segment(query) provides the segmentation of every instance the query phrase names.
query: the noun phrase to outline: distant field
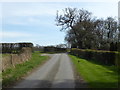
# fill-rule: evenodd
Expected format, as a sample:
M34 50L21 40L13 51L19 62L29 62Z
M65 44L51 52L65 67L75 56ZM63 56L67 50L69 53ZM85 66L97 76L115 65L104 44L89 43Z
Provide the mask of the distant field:
M117 67L113 66L109 66L101 65L96 62L90 61L84 60L86 59L81 59L75 56L71 55L70 56L77 70L78 73L79 71L80 76L82 76L85 81L88 82L89 87L92 88L117 88L118 86L118 77L120 77L120 75L118 75L118 71Z

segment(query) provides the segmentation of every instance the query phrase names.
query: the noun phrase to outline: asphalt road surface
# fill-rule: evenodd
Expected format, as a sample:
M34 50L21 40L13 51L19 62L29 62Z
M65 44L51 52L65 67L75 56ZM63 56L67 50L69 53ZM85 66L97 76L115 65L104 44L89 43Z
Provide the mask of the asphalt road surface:
M70 59L66 53L61 53L57 54L47 54L51 56L51 59L47 61L47 62L40 67L31 74L15 85L13 88L73 88L75 87L75 83L74 74L71 61L70 60Z

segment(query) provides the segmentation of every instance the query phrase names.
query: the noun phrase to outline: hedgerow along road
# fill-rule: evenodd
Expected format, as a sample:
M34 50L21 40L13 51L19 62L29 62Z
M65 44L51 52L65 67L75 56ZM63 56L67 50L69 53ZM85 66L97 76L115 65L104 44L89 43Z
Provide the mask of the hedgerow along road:
M44 64L38 68L28 76L19 82L15 85L14 84L13 88L75 88L75 81L73 67L70 59L66 53L61 53L57 54L45 54L48 55L52 58L49 60Z

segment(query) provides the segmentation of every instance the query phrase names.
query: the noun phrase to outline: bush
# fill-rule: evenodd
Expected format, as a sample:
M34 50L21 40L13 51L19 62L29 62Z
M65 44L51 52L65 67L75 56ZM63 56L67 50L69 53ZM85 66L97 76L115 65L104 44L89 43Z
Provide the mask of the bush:
M77 49L73 48L73 50L72 48L70 53L81 58L83 58L89 60L94 60L99 62L103 64L110 65L118 65L118 61L120 60L120 54L119 56L118 52L110 51L94 50L84 49ZM117 60L116 58L117 56Z
M62 52L66 52L68 50L65 48L60 48L54 47L50 46L52 47L44 47L44 52L53 52L57 53L58 51L58 53Z
M115 62L120 70L120 51L118 54L117 52L116 58L116 62Z
M120 53L120 41L117 45L117 49Z

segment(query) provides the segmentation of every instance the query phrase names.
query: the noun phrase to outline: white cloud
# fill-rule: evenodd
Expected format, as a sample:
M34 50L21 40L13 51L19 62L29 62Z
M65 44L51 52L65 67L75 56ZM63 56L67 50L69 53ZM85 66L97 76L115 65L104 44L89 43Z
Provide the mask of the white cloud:
M40 16L40 15L54 15L55 11L54 9L53 10L46 8L43 9L44 11L42 11L42 9L40 9L39 10L35 8L31 8L31 9L30 8L29 9L28 8L23 10L22 9L18 11L17 10L12 12L11 14L12 16ZM30 10L29 10L30 9Z
M42 26L46 25L47 26L51 26L55 25L54 18L52 17L50 17L50 21L48 16L47 19L49 20L44 19L46 20L43 19L46 17L40 18L42 17L36 17L32 16L34 17L30 16L32 17L27 17L23 18L19 17L10 18L6 19L8 20L4 19L3 18L4 22L3 24L15 25L20 26L28 26L26 27L31 26ZM51 18L52 18L52 19L51 20Z
M42 20L38 17L42 17L46 20L49 19L50 16L54 17L56 16L56 12L57 10L61 11L60 10L65 8L66 7L70 6L71 7L72 5L71 4L57 3L3 3L3 19L5 22L5 23L17 25L35 25L33 26L38 25L42 25L49 24L49 22L43 20L42 18ZM107 6L105 10L104 8L105 6L103 8L102 4L98 6L91 6L88 4L84 6L83 6L84 8L89 10L92 11L95 16L96 16L96 15L100 17L109 16L117 16L117 7L115 2L114 4L110 4L111 6L106 5ZM110 7L112 7L111 10L111 11L112 12L104 13L107 12ZM75 7L79 8L82 6L75 5L77 6L73 6ZM113 1L111 0L109 0L109 1ZM88 0L90 1L92 0ZM104 0L106 1L108 1L106 0Z
M2 27L1 28L2 23L2 4L0 2L0 30Z
M3 19L6 24L20 25L29 26L27 25L34 26L43 25L47 24L45 25L50 25L51 22L49 22L45 21L49 19L52 17L50 16L55 17L51 19L54 19L55 19L56 13L56 12L58 9L60 14L62 10L60 9L64 9L66 7L75 7L80 8L82 7L88 10L93 12L93 15L100 17L111 16L117 16L117 6L114 6L118 4L114 3L112 4L106 5L106 9L104 9L105 5L105 2L104 5L101 4L97 6L94 5L92 6L91 7L89 3L86 4L88 5L82 6L77 5L73 4L72 6L72 3L68 4L62 3L3 3ZM112 7L108 13L106 12L108 11L110 7ZM44 19L44 20L42 19L43 17ZM52 22L53 24L53 21L51 20Z
M33 36L31 34L22 32L16 32L18 31L15 32L11 31L13 32L7 31L2 31L1 33L0 31L0 36L2 36L2 38L11 38L24 37L28 37Z
M19 3L21 4L17 3L4 3L2 8L3 10L2 17L3 15L3 20L6 24L21 25L33 25L31 26L35 25L33 26L38 25L44 25L42 24L46 25L44 24L48 25L50 23L48 22L43 20L44 17L45 19L51 17L51 16L54 17L56 16L56 11L62 7L66 7L63 5L54 4L44 3L45 4L39 3L40 4L36 3Z
M56 7L55 3L53 6L50 4L46 4L44 3L45 4L39 3L40 4L34 3L25 3L27 4L23 3L14 3L16 4L12 3L13 4L9 3L6 3L8 4L4 3L2 8L3 10L3 17L8 17L23 16L39 16L52 15L56 15Z
M22 25L23 26L28 25L28 23L24 21L16 21L12 20L14 21L6 21L6 24L17 25Z
M35 22L39 22L39 20L31 17L27 20L30 22L34 22L33 23Z
M27 26L32 25L30 26L43 25L47 24L45 25L50 25L50 22L46 22L50 19L51 19L52 16L53 20L53 21L51 20L53 23L54 19L55 15L56 17L56 12L57 10L55 9L63 7L63 5L58 5L50 3L19 3L21 4L17 3L4 3L3 6L3 19L4 23L3 24L21 25Z
M120 26L120 2L119 0L118 9L118 20Z
M1 2L118 2L120 0L103 0L105 1L99 0L1 0Z

